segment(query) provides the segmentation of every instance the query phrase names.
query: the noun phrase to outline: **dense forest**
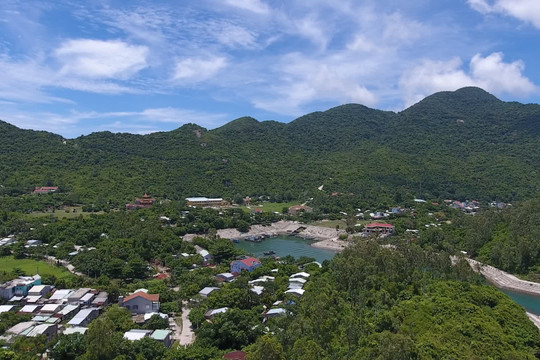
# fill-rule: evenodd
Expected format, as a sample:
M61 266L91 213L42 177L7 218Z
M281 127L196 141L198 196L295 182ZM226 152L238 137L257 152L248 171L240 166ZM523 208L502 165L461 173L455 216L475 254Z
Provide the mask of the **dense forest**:
M36 186L57 185L64 194L64 202L91 204L101 208L120 206L145 191L159 198L178 199L195 195L218 196L234 199L244 196L269 196L276 201L307 198L319 193L347 193L368 204L390 204L415 197L435 199L447 198L510 201L526 199L538 193L540 179L538 172L540 161L540 106L504 102L478 88L464 88L457 91L437 93L399 113L380 111L352 104L306 115L287 124L270 121L259 122L251 118L240 118L214 130L207 130L191 123L173 131L141 135L102 132L67 140L51 133L20 129L0 121L0 132L3 140L0 149L0 193L6 196L26 195ZM316 189L324 184L322 192Z

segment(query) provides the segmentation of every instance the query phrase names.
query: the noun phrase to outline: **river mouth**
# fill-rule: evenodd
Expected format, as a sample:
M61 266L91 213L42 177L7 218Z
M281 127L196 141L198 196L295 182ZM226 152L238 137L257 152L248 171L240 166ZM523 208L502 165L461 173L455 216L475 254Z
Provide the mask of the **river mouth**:
M325 249L316 248L311 245L314 241L292 236L284 236L282 235L263 239L259 242L253 242L242 239L237 243L235 245L256 257L269 256L264 253L276 252L270 256L284 257L288 255L298 258L303 256L313 258L319 262L332 259L335 255L336 251Z

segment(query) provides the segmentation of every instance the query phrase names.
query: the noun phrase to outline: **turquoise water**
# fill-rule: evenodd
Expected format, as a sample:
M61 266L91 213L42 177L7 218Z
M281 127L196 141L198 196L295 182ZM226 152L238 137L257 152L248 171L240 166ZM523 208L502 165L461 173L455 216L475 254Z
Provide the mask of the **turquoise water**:
M510 297L517 303L525 308L529 312L540 315L540 297L532 295L519 293L514 291L506 290L501 289L501 291L508 295Z
M291 236L276 236L278 237L267 238L258 243L242 240L236 245L247 252L257 257L261 257L264 256L264 252L271 250L276 251L274 256L283 257L289 255L291 255L297 258L304 256L315 258L319 262L332 259L336 253L335 251L320 249L310 246L313 241Z

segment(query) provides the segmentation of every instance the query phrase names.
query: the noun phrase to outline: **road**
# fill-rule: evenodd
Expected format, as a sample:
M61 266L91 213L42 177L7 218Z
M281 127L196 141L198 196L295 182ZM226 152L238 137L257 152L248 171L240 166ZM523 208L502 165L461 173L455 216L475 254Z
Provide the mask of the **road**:
M190 310L187 306L188 305L187 301L182 301L182 325L181 327L174 321L176 325L174 328L174 339L178 341L180 345L185 346L192 344L195 340L195 335L192 328L192 325L188 317Z

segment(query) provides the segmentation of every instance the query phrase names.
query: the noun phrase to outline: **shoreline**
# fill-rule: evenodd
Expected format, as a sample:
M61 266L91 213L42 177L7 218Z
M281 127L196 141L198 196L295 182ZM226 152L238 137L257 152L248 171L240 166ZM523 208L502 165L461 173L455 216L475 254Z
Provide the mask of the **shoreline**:
M473 259L465 258L471 267L485 277L487 281L498 288L517 292L530 295L539 296L540 298L540 283L537 283L520 279L513 275L496 268L490 265L486 265Z
M222 238L233 239L244 239L253 236L275 237L276 236L288 236L296 232L296 236L314 240L310 245L317 248L335 251L337 252L342 250L347 246L347 242L339 239L340 234L346 234L345 230L338 230L331 228L304 224L299 222L281 220L268 226L258 225L254 225L250 227L249 231L243 233L233 228L223 229L217 230L217 235ZM191 241L197 235L193 234L187 234L182 238L186 241ZM301 227L305 229L300 230Z

